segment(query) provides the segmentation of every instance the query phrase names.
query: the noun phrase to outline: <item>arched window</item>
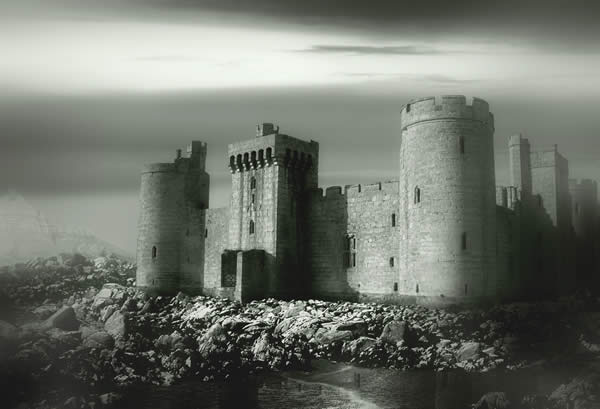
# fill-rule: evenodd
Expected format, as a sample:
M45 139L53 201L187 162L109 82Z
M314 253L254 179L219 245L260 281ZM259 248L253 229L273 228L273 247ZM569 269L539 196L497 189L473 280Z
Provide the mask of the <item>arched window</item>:
M242 155L240 154L238 154L236 158L236 163L238 167L241 167L242 163Z
M155 259L157 256L157 250L156 246L153 246L152 248L152 252L151 254L153 259Z
M235 156L233 155L231 156L230 157L230 167L232 167L232 169L235 165Z
M256 179L255 177L251 177L250 183L250 187L251 189L255 189L256 187Z
M271 160L272 158L272 148L270 147L269 146L266 150L266 156L267 160Z
M411 108L411 106L412 105L408 104L406 106L406 112L410 112Z
M392 227L395 227L396 225L396 215L394 212L391 217L391 223Z
M465 152L465 141L463 136L460 136L459 139L459 150L461 154L464 154Z
M414 190L414 202L415 204L420 203L421 199L421 192L419 187L417 185Z
M262 149L261 148L258 152L258 160L262 162L264 159L264 150Z
M249 234L254 234L255 230L255 224L253 220L251 220L249 224Z
M248 153L244 153L243 157L243 161L245 165L248 165L249 163L249 155Z
M461 235L461 248L462 250L466 250L467 248L467 233L465 232L464 231Z

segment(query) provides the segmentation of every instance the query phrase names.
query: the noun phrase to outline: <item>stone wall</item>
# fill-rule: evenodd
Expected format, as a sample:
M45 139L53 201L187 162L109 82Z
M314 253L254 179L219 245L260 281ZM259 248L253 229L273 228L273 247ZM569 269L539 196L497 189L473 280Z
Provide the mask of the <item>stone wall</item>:
M206 227L204 233L205 237L203 293L217 295L221 286L221 257L228 244L229 220L230 218L229 207L209 209L205 210L206 216Z

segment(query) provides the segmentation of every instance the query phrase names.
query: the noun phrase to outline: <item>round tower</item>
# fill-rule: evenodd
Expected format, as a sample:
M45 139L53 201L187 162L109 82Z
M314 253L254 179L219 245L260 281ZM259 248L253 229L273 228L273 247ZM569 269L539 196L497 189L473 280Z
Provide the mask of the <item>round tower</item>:
M429 97L412 101L401 109L400 192L400 206L404 219L401 223L400 275L399 280L403 294L418 296L435 302L486 297L495 294L496 235L495 182L493 144L494 122L487 102L475 97L470 105L464 96L444 96L440 98Z
M140 213L138 227L137 256L137 271L136 278L137 286L151 293L164 294L176 293L179 289L180 275L180 269L181 235L187 216L185 204L185 174L178 171L175 163L159 163L146 166L142 172L140 200Z

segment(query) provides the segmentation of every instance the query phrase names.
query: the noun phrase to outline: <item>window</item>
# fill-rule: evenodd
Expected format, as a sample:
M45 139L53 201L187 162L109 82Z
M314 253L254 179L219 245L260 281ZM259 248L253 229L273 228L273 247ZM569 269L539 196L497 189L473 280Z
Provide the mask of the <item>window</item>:
M390 267L394 267L394 261L395 263L394 257L390 257L389 261L389 265Z
M205 233L204 237L207 238L208 236L208 229L205 229Z
M346 238L344 254L344 265L347 267L356 267L356 251L357 247L356 240L355 236L349 234Z
M269 162L272 158L272 148L270 147L269 146L266 150L266 157Z
M254 234L255 230L255 224L253 220L251 220L249 224L249 234Z
M250 188L252 189L256 189L256 179L255 177L251 177L250 182Z
M396 281L393 286L393 289L396 293L398 290L398 284Z
M252 194L251 197L251 203L254 204L255 204L255 194Z
M412 105L408 104L406 106L406 112L410 112L411 106Z
M414 202L415 204L420 203L421 199L420 189L419 187L415 187L414 192Z
M465 232L463 232L461 236L461 248L462 250L466 250L467 248L467 233Z
M419 284L416 284L416 293L419 293Z
M391 223L392 227L395 227L396 225L396 215L394 212L391 217Z
M461 154L464 154L465 152L465 143L464 138L465 137L461 136L459 138L459 150Z
M152 257L154 260L157 256L157 250L156 246L153 246L152 249Z

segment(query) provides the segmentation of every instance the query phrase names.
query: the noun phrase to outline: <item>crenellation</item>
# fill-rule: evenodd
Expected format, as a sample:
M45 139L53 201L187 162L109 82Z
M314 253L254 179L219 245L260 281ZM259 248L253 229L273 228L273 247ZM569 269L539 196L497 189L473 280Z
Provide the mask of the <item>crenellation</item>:
M150 292L171 293L182 291L229 297L243 302L262 297L296 298L309 297L400 303L449 304L549 296L599 284L594 276L600 269L600 220L596 181L569 179L568 162L556 148L532 151L528 139L519 134L508 137L510 185L497 187L494 172L494 118L486 101L459 95L414 99L401 108L399 180L319 188L319 143L303 140L281 133L279 127L269 122L257 126L255 136L229 145L227 163L232 176L229 206L213 210L209 205L209 177L205 170L207 144L194 140L184 156L178 149L173 162L146 165L142 171L139 224L137 285Z

